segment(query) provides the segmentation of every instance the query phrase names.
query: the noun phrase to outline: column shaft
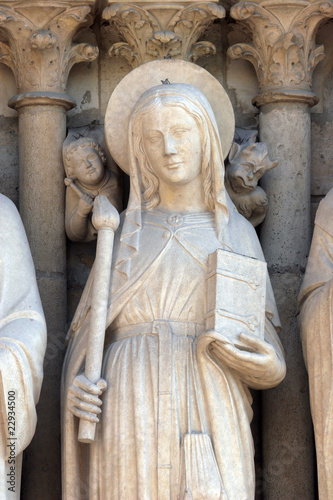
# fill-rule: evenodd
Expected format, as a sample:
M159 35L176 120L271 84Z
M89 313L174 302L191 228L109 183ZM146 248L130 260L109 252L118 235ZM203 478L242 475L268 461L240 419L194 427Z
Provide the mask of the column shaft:
M0 47L0 59L13 70L20 94L10 100L9 105L18 111L19 117L20 190L19 197L20 211L27 233L36 269L37 279L48 329L48 340L44 368L44 378L41 397L37 408L38 416L37 431L31 444L24 452L22 482L22 499L57 500L61 497L60 412L60 392L61 370L65 348L66 322L67 318L66 245L64 226L64 193L62 157L62 146L66 133L66 111L76 104L65 94L68 75L74 64L84 61L93 61L98 56L98 49L87 43L74 43L73 38L92 24L96 0L46 0L19 2L12 0L1 0L0 24L1 38Z
M58 106L38 105L36 106L25 106L19 110L19 144L20 178L19 186L20 192L20 211L26 229L35 263L37 274L56 274L61 276L65 274L66 264L64 221L64 172L59 166L62 162L62 144L65 138L66 130L66 121L65 108Z
M48 346L46 352L44 367L44 378L41 397L38 407L38 421L36 433L31 444L25 452L22 482L22 499L44 500L46 492L49 500L57 500L61 497L60 466L60 424L59 417L60 395L60 382L63 356L65 348L65 339L67 315L66 244L64 229L64 176L63 169L59 168L62 162L62 146L66 133L66 109L59 105L52 105L50 100L50 105L28 105L19 108L20 199L20 210L29 241L35 265L39 289L47 322L48 334Z
M308 103L280 102L262 105L260 116L260 139L268 144L271 156L279 160L279 165L264 176L262 185L268 195L269 209L261 230L261 242L268 265L281 319L282 327L281 340L286 351L287 376L283 383L272 391L266 391L263 395L263 419L262 426L263 444L264 498L271 500L279 500L283 498L300 498L307 500L315 499L315 470L311 420L309 407L307 375L304 364L296 317L297 297L302 280L310 243L310 160L311 126Z
M231 7L231 16L239 22L239 27L248 38L228 48L228 54L234 59L243 58L251 62L256 70L260 92L252 101L260 107L260 139L268 144L271 157L279 160L279 166L264 175L262 186L268 195L269 209L261 230L260 239L268 265L282 323L281 339L286 352L287 376L283 383L275 389L263 392L263 479L265 500L295 499L312 500L316 497L314 446L308 396L307 378L297 324L297 298L306 263L310 240L310 160L311 128L309 108L319 101L311 90L313 69L325 56L323 47L315 42L318 27L326 20L333 17L333 0L292 0L288 3L272 0L242 0Z
M285 270L294 268L304 270L310 242L310 160L311 126L308 104L281 102L262 106L260 111L260 141L267 143L271 156L279 161L278 166L265 174L261 181L261 185L268 195L269 203L268 213L261 227L260 238L269 266L273 269Z

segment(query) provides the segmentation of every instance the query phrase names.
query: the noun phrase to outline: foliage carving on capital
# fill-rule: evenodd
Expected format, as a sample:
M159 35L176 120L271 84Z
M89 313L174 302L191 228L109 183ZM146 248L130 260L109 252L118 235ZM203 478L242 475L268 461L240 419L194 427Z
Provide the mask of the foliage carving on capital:
M54 10L50 10L50 2L44 2L47 9L42 25L27 17L29 12L21 8L19 12L10 6L0 5L0 29L7 39L0 43L0 61L10 67L15 75L19 92L40 91L65 92L68 75L73 65L83 61L93 61L98 55L98 49L90 44L82 43L72 43L73 38L82 28L90 25L92 21L88 4L72 7L54 3ZM40 4L37 8L43 8Z
M185 6L180 3L174 4L168 2L163 4L163 10L159 3L147 5L124 4L116 3L109 5L103 12L103 18L115 25L126 42L121 42L113 44L109 52L111 56L121 55L125 57L132 67L136 67L146 62L157 59L173 58L187 60L194 62L201 56L214 54L216 50L213 44L207 41L198 41L200 36L208 25L214 20L225 17L225 9L221 6L211 2L196 3ZM171 12L169 16L164 15L167 11Z
M324 57L324 46L315 44L315 35L321 23L327 19L333 17L333 1L305 1L295 0L287 6L280 2L275 3L247 1L245 0L234 5L231 10L231 16L239 22L239 26L251 39L251 43L238 43L228 48L228 55L233 59L244 58L252 63L256 71L260 88L262 92L272 89L297 89L309 92L311 88L313 71L316 66Z

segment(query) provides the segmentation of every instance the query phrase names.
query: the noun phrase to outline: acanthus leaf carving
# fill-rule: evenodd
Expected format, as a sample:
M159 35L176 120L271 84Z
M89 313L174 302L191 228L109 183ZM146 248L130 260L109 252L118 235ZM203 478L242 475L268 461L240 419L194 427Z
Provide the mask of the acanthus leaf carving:
M80 62L89 62L95 60L98 56L98 48L90 44L86 43L74 44L65 54L62 65L61 64L62 70L61 80L64 87L65 87L67 81L68 75L72 67L76 64Z
M206 56L215 55L216 51L216 47L210 42L205 41L201 41L194 44L192 48L192 51L189 56L189 61L192 62L196 62L196 61L199 57Z
M130 3L124 4L115 3L108 6L103 12L103 18L114 24L127 43L118 43L111 47L109 55L124 55L130 64L134 67L154 59L173 58L195 61L201 56L215 53L215 48L212 43L202 42L196 43L201 34L213 19L225 17L225 8L211 2L203 2L199 4L185 6L180 3L167 2L163 7L163 11L170 9L171 14L176 10L178 11L171 16L166 24L159 4L138 6Z
M119 42L114 44L113 44L109 51L109 55L112 57L113 56L120 56L124 57L133 68L137 67L139 65L138 58L138 54L133 52L133 51L127 42Z
M0 42L0 62L4 64L14 71L15 63L15 56L13 52L7 44L3 42Z
M228 55L233 59L238 59L242 58L247 60L252 63L256 71L259 81L263 80L265 68L263 59L260 51L256 49L253 45L243 43L239 43L234 45L228 49Z
M66 26L67 30L71 31L76 28L80 26L83 22L88 22L87 16L89 15L90 11L90 7L86 5L82 5L84 6L72 7L68 8L68 9L59 15L55 17L51 24L53 24Z
M30 44L30 50L26 50L25 64L22 72L26 83L29 83L32 90L39 90L42 88L55 88L58 78L57 50L55 46L57 39L47 30L39 30L31 36L29 40Z
M45 18L43 26L37 26L23 14L10 7L2 6L0 10L0 27L6 35L8 41L2 43L1 52L3 60L14 72L18 87L20 92L49 90L55 92L64 92L69 72L72 66L77 62L94 60L98 54L98 49L88 44L78 44L72 43L73 37L82 27L89 26L92 20L89 15L91 8L87 5L73 7L55 3L55 8L53 12L49 10L50 2L41 2L38 7L42 9L44 3L48 14ZM62 9L59 13L59 5Z
M169 58L176 57L181 54L181 43L177 36L172 32L169 31L165 32L158 31L147 41L147 53L156 59Z
M282 4L263 1L242 1L232 7L231 16L241 24L245 32L253 41L247 44L239 43L229 48L228 53L232 59L244 58L250 61L256 70L260 89L264 92L275 88L289 90L294 89L309 92L309 99L313 100L313 96L310 92L312 80L312 74L315 67L324 56L323 47L315 45L315 36L319 26L326 18L333 17L333 0L325 2L319 1L301 1L295 0L288 7L293 8L293 14Z
M117 43L115 48L111 47L109 53L111 55L124 55L130 64L135 67L145 62L142 56L146 51L147 40L153 38L154 30L157 26L153 17L142 8L131 4L125 5L117 4L107 7L103 12L103 18L117 25L118 30L127 43L125 43L121 46ZM121 52L118 50L121 48Z
M314 49L310 52L308 63L309 70L310 70L312 75L314 69L320 61L324 59L325 56L324 47L323 45L319 45Z
M292 33L288 33L285 37L281 37L279 41L275 44L274 51L272 55L272 62L269 68L268 80L277 86L285 84L285 82L299 85L306 77L302 58L301 45L297 43L296 36Z
M30 44L33 49L40 49L42 50L51 48L56 44L57 40L56 36L54 35L48 30L42 29L44 30L39 30L31 35L30 40Z

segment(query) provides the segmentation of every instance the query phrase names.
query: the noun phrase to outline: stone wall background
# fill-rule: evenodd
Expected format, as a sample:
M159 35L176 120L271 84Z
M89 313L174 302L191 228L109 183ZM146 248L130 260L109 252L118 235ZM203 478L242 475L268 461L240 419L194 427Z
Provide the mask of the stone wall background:
M116 84L132 69L124 58L110 58L107 52L112 43L119 41L119 37L108 25L97 20L91 29L80 35L84 41L97 44L100 50L100 55L97 61L77 64L71 71L67 87L67 93L76 100L77 106L68 113L68 127L73 128L97 123L102 124L108 100ZM312 109L312 205L314 214L320 200L333 185L333 21L329 21L318 31L317 41L324 44L326 57L314 71L313 89L320 99L319 104ZM227 90L234 107L237 127L258 128L258 109L252 105L251 100L258 92L257 77L250 63L244 60L227 60L226 56L227 48L237 41L237 34L233 29L234 20L215 21L206 32L205 39L215 44L217 51L215 56L199 59L198 63L215 76ZM9 69L0 62L0 192L12 199L18 205L19 196L18 187L18 132L17 113L7 107L8 100L17 93L14 77ZM68 283L68 325L71 320L88 276L95 254L95 244L75 244L67 241ZM41 450L41 460L35 466L44 481L34 482L23 472L22 487L22 498L33 499L60 499L60 457L57 458L58 467L49 466L47 456L52 453L45 441L45 451ZM257 451L257 499L265 498L265 473L261 469L261 459L260 420L261 396L255 394L255 420L253 425ZM54 363L61 363L65 352L65 346L57 342L48 346L45 363L45 370ZM43 430L43 418L54 420L56 429L60 413L39 417L38 428ZM60 381L54 381L53 387L56 392L60 386ZM29 457L29 448L25 454L25 464ZM42 485L49 484L48 491L44 490ZM38 491L38 495L32 495L31 491ZM292 310L289 315L295 317ZM283 480L277 476L276 481ZM307 498L312 498L309 492Z

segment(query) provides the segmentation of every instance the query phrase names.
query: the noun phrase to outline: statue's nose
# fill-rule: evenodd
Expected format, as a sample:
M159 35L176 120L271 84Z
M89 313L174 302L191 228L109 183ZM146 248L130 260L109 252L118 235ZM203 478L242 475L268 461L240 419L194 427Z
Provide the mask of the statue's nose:
M164 137L164 156L167 156L178 153L177 152L177 150L175 148L174 140L171 135L170 136L169 134Z

